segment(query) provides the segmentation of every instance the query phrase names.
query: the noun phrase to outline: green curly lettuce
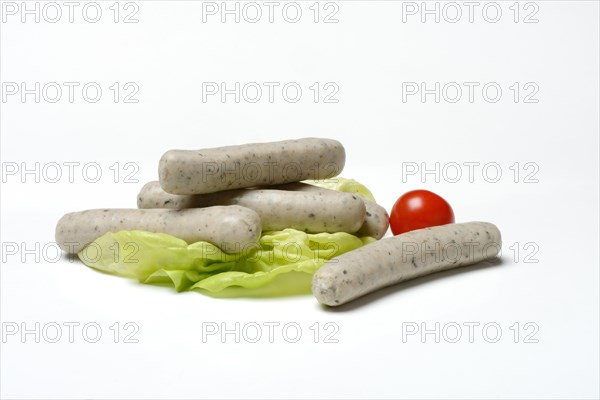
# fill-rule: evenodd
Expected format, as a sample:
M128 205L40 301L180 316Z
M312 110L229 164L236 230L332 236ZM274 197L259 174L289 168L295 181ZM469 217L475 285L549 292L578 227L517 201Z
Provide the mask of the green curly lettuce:
M137 279L141 283L169 285L180 291L201 289L213 294L231 287L241 287L258 294L258 289L267 287L281 275L297 272L311 275L329 259L375 241L372 237L359 237L344 232L310 234L292 229L285 229L281 231L263 232L258 243L236 254L227 254L213 244L203 241L190 244L171 235L141 231L124 231L104 234L77 254L85 265L104 272ZM337 178L335 184L315 182L318 186L355 193L372 200L372 195L367 188L355 181ZM282 286L283 290L272 292L280 295L295 292L298 288L293 285ZM306 286L307 280L299 280Z
M302 182L328 189L351 193L356 194L365 199L375 202L375 198L371 192L367 187L352 179L340 178L341 177L337 177L324 180L307 180Z

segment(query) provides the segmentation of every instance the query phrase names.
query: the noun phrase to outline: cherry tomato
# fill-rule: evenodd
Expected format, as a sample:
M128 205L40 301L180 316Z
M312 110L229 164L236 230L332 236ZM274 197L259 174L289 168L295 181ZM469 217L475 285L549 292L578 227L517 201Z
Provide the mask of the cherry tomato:
M390 217L390 226L393 234L396 235L410 231L429 227L454 223L455 220L453 211L448 202L441 197L434 193L426 190L414 190L404 194L397 200L392 209Z

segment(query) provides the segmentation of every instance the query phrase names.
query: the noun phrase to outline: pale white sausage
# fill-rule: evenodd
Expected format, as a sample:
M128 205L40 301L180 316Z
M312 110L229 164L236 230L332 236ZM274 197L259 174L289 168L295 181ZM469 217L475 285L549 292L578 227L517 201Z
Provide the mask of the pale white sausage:
M384 287L421 276L444 270L472 264L497 257L501 247L501 233L495 225L483 221L445 225L412 231L372 243L334 258L322 266L314 275L312 289L314 295L320 303L330 306L337 306Z
M303 139L264 143L256 143L199 150L170 150L163 155L159 163L159 178L161 186L166 192L174 194L201 194L264 185L273 185L309 179L324 179L338 175L343 169L345 162L345 150L341 143L333 139L305 138Z
M261 218L263 231L280 230L291 228L312 233L325 232L342 232L355 233L365 222L366 208L362 200L356 195L331 190L313 191L295 191L268 189L239 189L199 195L175 195L167 193L161 188L158 181L146 183L138 195L138 208L144 209L153 208L171 208L175 209L198 208L219 205L239 205L255 210Z
M181 210L155 209L142 210L136 209L97 209L65 214L58 222L56 228L56 241L60 248L67 252L77 253L90 243L107 232L117 232L123 230L141 230L153 232L170 234L191 243L199 241L206 241L214 244L226 252L237 252L246 250L248 246L257 243L261 233L261 225L260 218L255 211L241 206L217 206L208 208Z
M369 236L379 240L385 235L389 227L389 216L385 208L372 201L362 198L366 208L364 224L355 234L355 235L360 237ZM300 182L278 185L277 188L294 191L331 192L337 192L337 191L320 187L315 185L308 184Z

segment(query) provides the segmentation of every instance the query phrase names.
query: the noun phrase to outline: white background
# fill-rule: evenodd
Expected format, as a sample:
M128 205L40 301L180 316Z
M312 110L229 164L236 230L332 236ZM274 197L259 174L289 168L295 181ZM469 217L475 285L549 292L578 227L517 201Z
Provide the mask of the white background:
M598 2L537 1L531 5L519 4L519 21L515 23L513 2L499 2L503 15L497 23L486 22L479 4L470 24L466 5L458 23L427 16L402 14L410 5L392 1L336 1L338 23L322 23L323 16L335 9L322 3L318 23L313 22L312 2L299 2L303 15L298 23L285 22L279 5L270 24L265 5L261 22L220 22L219 13L203 22L202 2L137 1L136 23L121 22L134 8L120 4L119 23L113 22L112 1L99 3L103 13L97 24L85 21L80 3L70 24L66 5L61 20L54 23L4 12L1 28L1 105L2 213L1 321L5 337L1 345L1 394L3 398L160 398L311 397L356 398L598 398L599 392L598 132L599 12ZM323 309L309 293L279 298L213 298L197 292L181 293L95 272L80 263L23 251L52 243L56 221L66 212L99 207L135 207L136 193L146 180L155 179L158 159L168 148L197 148L323 135L340 140L347 150L347 165L342 175L365 183L388 211L399 194L422 187L443 195L453 206L458 221L482 220L497 223L504 236L502 263L484 264L399 285L335 310ZM202 102L203 82L241 82L296 82L304 89L297 103L287 102L277 90L272 104L265 93L258 103L213 96ZM433 95L403 97L403 82L434 84L478 82L471 103L465 85L462 99L452 104L445 95L436 103ZM79 82L72 104L65 89L60 101L6 94L11 83ZM410 163L432 169L436 164L480 162L470 183L464 166L459 182L450 182L454 174L403 176ZM5 174L14 166L33 169L38 161L40 171L49 163L80 162L71 184L66 166L57 184L35 175ZM228 329L254 322L264 327L258 344L233 335L201 337L207 323L225 324ZM54 322L64 327L58 344L34 335L5 335L11 327L34 329L36 323L51 328ZM337 84L336 103L315 102L310 87L315 82ZM138 103L113 102L112 84L136 83ZM81 86L95 81L104 91L96 104L82 98ZM482 97L481 86L493 81L502 88L502 96L495 104ZM88 344L80 328L91 321L102 327L102 339ZM103 174L98 183L87 183L80 166L97 162ZM440 324L439 344L433 334L402 337L411 324L431 329ZM297 323L303 333L298 343L289 343L280 328L287 323ZM481 331L486 322L502 328L502 336L493 344ZM138 325L137 343L123 343L127 321ZM503 174L495 184L491 169L483 176L481 165L497 162ZM536 103L524 103L527 82L537 85ZM332 337L338 343L324 343L327 321L340 328ZM140 166L131 183L124 182L127 162ZM462 326L462 337L453 344L453 323ZM70 344L67 322L80 323ZM267 322L280 323L270 344ZM465 323L477 323L471 343ZM536 23L524 23L522 18L535 11ZM515 103L513 82L519 82L520 96ZM110 327L120 323L118 344ZM320 323L318 343L314 343L314 323ZM120 174L115 184L113 164L119 163ZM524 182L531 169L535 182Z

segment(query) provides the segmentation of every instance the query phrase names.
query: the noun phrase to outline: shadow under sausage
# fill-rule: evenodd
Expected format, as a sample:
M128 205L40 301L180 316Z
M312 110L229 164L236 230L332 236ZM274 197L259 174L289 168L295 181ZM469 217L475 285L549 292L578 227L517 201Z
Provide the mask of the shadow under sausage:
M333 307L320 304L318 306L323 310L330 312L346 312L351 311L377 301L399 291L404 291L429 282L468 272L485 269L486 268L502 266L503 262L502 258L496 258L495 260L483 261L479 263L439 272L413 279L386 287L378 290L339 306Z

